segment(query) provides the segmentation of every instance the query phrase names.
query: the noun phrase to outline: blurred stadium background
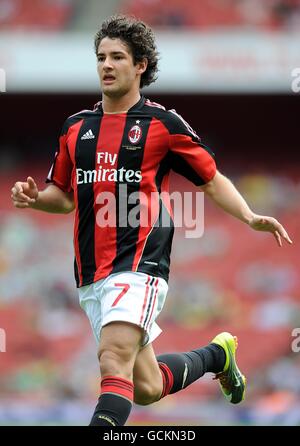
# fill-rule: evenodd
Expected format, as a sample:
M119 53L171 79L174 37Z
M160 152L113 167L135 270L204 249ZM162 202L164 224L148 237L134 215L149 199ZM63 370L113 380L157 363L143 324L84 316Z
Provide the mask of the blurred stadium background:
M292 70L300 65L300 0L191 0L112 0L0 0L0 67L6 71L6 93L0 93L0 176L0 327L6 330L6 352L0 352L0 425L87 424L93 410L99 384L96 348L88 322L78 304L72 269L72 216L58 216L29 211L14 210L10 202L10 189L15 181L31 175L37 179L41 188L51 164L61 126L66 117L84 108L92 108L100 97L93 48L93 37L102 19L116 12L133 13L155 27L161 57L159 81L143 94L169 108L177 109L215 152L220 170L231 177L256 211L276 216L286 225L295 246L279 249L270 235L256 233L205 202L205 236L199 240L185 239L183 231L178 228L173 247L173 258L168 301L159 322L165 331L156 343L157 352L188 350L208 342L217 331L230 330L239 336L238 358L249 383L247 401L236 408L227 404L209 375L184 391L149 407L135 406L129 424L226 425L300 425L300 354L292 351L292 330L300 325L300 277L299 254L300 210L299 129L300 93L292 93ZM172 187L178 190L192 190L192 185L175 176Z

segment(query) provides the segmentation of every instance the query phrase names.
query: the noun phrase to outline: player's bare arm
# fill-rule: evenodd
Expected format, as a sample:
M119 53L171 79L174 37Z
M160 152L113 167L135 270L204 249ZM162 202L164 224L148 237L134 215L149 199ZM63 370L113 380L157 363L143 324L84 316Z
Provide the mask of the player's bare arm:
M269 232L273 234L279 246L282 247L282 238L288 243L293 244L285 228L273 217L257 215L251 210L245 200L238 191L230 180L217 171L217 173L211 181L200 188L219 206L226 212L246 223L254 230Z
M11 190L11 196L14 206L21 209L30 208L52 213L71 213L74 209L74 204L73 193L69 193L65 192L55 185L51 183L44 191L39 191L37 185L32 177L28 177L26 181L23 182L19 181L15 183Z

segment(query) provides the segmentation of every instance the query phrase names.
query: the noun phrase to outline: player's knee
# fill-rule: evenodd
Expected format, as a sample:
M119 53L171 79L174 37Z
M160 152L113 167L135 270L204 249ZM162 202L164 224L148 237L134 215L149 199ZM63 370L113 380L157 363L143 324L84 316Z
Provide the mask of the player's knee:
M159 384L154 383L142 382L135 383L137 382L134 383L134 401L136 404L143 405L148 405L153 403L159 400L162 392L162 390Z
M114 349L110 349L100 350L98 353L98 360L99 358L101 376L118 376L120 375L131 379L134 359L130 350L119 348Z

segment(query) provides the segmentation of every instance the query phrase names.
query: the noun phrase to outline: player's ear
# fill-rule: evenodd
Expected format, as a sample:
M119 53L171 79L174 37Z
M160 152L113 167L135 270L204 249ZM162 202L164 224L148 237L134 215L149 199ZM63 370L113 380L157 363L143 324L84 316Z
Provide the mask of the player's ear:
M145 57L142 61L136 63L138 64L136 64L137 70L137 74L141 74L142 75L146 70L148 65L148 61Z

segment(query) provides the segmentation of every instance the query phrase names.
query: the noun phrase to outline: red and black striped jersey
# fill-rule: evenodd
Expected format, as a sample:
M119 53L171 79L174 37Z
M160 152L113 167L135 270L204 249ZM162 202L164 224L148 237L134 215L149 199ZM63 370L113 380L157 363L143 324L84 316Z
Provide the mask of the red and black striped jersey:
M75 211L74 236L75 260L75 274L77 286L87 285L111 274L123 271L139 271L168 280L169 274L171 247L174 229L170 204L164 193L168 191L168 180L170 171L174 170L197 185L203 185L214 177L216 169L213 153L203 145L195 132L174 110L167 110L160 105L141 97L138 103L125 113L117 114L104 114L100 101L93 111L85 110L69 117L64 124L60 138L58 150L47 180L67 192L74 191ZM142 224L139 220L144 210L150 219ZM135 214L138 224L128 225L129 217ZM101 224L108 214L107 225ZM115 198L114 204L109 200L111 196ZM137 197L136 201L132 200L132 196Z

